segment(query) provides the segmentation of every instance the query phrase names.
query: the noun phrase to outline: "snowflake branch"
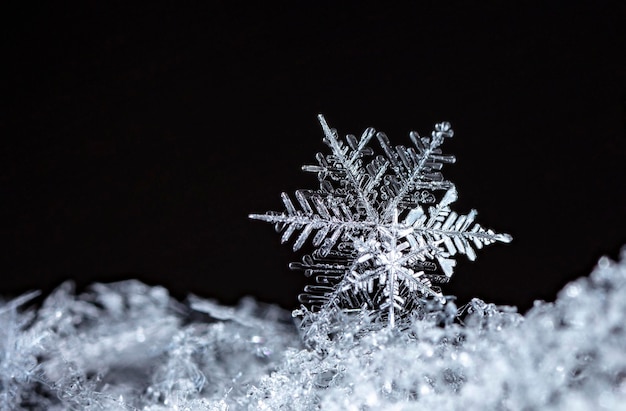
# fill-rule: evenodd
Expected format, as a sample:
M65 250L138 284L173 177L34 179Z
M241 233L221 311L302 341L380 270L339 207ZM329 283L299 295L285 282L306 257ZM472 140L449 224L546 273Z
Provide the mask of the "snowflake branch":
M383 133L377 133L377 137L382 148L392 165L393 170L400 180L400 186L396 188L394 195L387 203L382 214L383 219L388 218L394 210L398 208L400 201L412 190L417 188L446 189L451 187L452 183L443 180L439 172L431 173L426 172L440 169L443 162L454 163L456 159L452 156L441 156L438 147L442 144L445 137L450 138L454 135L449 123L445 122L436 125L431 139L420 139L418 134L414 132L410 133L411 140L419 151L419 155L413 149L407 149L403 146L397 146L395 153L391 148L387 136Z
M365 191L361 190L359 183L360 179L359 177L363 175L362 171L359 167L360 164L358 160L361 154L361 150L365 147L374 134L374 130L366 131L363 136L357 150L354 150L352 157L349 159L345 156L348 150L339 140L337 136L336 130L330 128L327 123L323 115L319 114L318 117L324 132L325 136L324 140L331 149L338 162L342 167L347 178L346 183L350 184L354 193L356 193L367 214L367 219L371 221L378 221L378 215L369 200Z

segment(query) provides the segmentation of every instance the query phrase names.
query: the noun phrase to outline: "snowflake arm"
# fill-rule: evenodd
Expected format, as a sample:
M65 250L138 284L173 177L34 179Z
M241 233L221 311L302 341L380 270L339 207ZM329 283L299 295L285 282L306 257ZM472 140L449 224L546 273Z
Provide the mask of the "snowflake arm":
M346 144L340 140L335 129L329 127L323 116L319 115L319 120L325 135L322 141L331 148L331 153L327 155L319 153L315 156L319 165L305 165L301 168L305 171L317 173L320 184L319 192L334 197L345 205L353 206L359 209L363 214L362 218L373 223L378 220L378 214L375 208L376 198L376 193L373 189L384 175L387 162L381 162L381 158L375 158L368 163L364 160L374 152L367 144L375 136L375 130L371 128L366 129L359 140L353 135L346 135Z
M383 133L377 133L377 137L383 150L390 162L396 178L389 176L390 198L385 207L383 218L388 218L399 206L400 201L404 200L409 193L420 188L427 188L431 190L447 189L453 186L451 182L444 180L439 171L445 163L454 163L456 160L454 156L442 156L439 147L446 138L451 138L454 134L449 123L445 122L436 125L431 138L420 138L416 132L411 132L410 137L416 149L397 146L395 152L391 147L387 136Z
M485 246L497 242L509 243L513 238L507 234L498 234L491 230L487 230L474 221L477 214L476 210L472 210L466 215L459 215L450 209L449 205L457 199L457 190L453 187L448 190L440 203L435 207L430 207L429 213L431 217L427 219L421 207L416 208L410 211L405 221L406 225L413 227L413 232L409 237L410 243L419 242L436 245L433 249L434 253L447 277L452 275L455 261L447 257L457 254L465 254L471 262L477 258L474 248L481 249ZM442 242L445 248L439 247Z
M368 221L362 221L354 220L352 212L339 201L329 195L325 197L310 191L299 190L294 194L302 210L297 210L287 193L282 193L281 197L285 206L285 211L281 213L271 212L264 214L250 214L249 218L255 219L275 224L277 231L282 232L281 243L287 242L295 231L302 230L293 245L293 251L299 250L314 231L318 231L313 239L313 245L317 247L321 246L320 253L326 255L336 243L344 231L353 230L361 231L371 229L375 223Z

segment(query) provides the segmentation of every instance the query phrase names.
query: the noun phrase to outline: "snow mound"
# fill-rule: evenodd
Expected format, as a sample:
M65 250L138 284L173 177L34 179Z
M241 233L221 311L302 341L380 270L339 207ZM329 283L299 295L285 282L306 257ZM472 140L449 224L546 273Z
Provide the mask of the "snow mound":
M171 298L163 287L150 287L134 280L108 284L93 284L87 292L76 296L72 283L64 283L38 305L33 302L37 292L0 303L0 410L412 410L419 409L456 410L626 410L626 248L618 262L602 257L592 273L565 286L554 303L539 302L523 316L513 307L496 306L477 299L457 310L453 300L424 308L399 327L377 326L365 312L324 314L301 310L296 317L278 307L246 298L233 307L191 295L184 303Z

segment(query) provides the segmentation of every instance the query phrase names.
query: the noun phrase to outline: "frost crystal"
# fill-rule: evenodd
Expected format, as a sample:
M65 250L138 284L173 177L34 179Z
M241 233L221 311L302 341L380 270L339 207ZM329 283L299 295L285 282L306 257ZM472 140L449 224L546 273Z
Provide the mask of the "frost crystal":
M415 132L410 133L412 147L398 146L392 147L386 135L371 128L366 129L360 138L347 134L344 144L335 129L329 127L323 116L318 115L325 136L323 142L330 147L330 154L317 153L318 165L303 165L303 171L316 173L321 186L316 190L299 190L295 192L295 203L287 193L280 194L286 210L261 214L250 214L251 218L275 224L276 230L282 233L282 242L288 242L294 233L299 232L293 244L293 251L301 250L310 236L314 250L299 262L290 264L290 268L304 270L307 276L315 276L316 285L307 285L298 300L318 310L373 310L393 328L398 319L410 313L426 299L445 300L440 289L432 284L447 282L453 274L456 254L465 254L472 262L476 257L475 250L498 241L508 243L512 238L506 234L498 234L475 223L476 211L460 216L449 207L457 198L456 185L444 179L440 171L445 163L455 163L455 157L441 154L440 145L454 134L448 122L436 124L430 137L421 137ZM375 136L383 153L376 155L369 143Z

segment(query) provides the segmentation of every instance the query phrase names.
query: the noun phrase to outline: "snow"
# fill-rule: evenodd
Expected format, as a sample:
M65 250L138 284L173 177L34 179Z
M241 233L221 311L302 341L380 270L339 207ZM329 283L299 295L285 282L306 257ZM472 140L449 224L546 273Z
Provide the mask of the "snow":
M163 287L151 287L134 280L108 284L93 284L89 291L76 295L71 283L62 284L39 305L32 302L35 292L0 304L0 410L349 410L479 409L484 410L626 410L626 248L618 262L602 256L592 273L565 286L554 302L539 302L523 316L514 307L498 306L476 299L458 309L450 297L445 304L433 299L400 326L391 328L366 311L311 312L304 307L293 314L249 297L232 307L191 295L184 301L174 300Z

